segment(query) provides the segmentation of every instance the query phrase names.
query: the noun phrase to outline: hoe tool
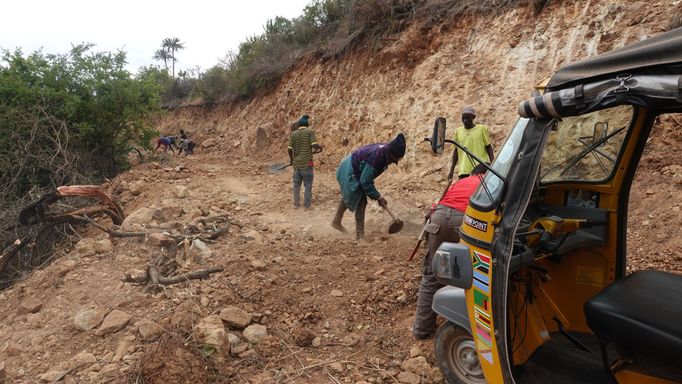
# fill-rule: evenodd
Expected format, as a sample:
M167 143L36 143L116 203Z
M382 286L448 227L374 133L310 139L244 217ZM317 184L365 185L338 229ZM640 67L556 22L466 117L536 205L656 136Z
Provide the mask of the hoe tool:
M396 217L388 207L384 207L384 208L391 217L393 220L388 229L388 234L393 234L398 232L403 228L404 224L404 222L400 219Z

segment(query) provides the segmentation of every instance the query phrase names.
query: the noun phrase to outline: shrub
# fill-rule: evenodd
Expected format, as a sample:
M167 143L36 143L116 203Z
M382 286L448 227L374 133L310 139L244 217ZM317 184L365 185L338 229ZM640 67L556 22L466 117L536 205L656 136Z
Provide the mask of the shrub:
M146 120L159 106L159 86L157 81L148 77L134 79L124 68L126 62L125 53L91 53L89 45L78 45L65 55L42 54L38 51L24 58L20 51L11 52L5 51L0 62L0 174L0 201L12 201L35 188L51 188L67 182L87 180L114 175L125 165L126 156L131 145L148 145L148 139L155 133Z

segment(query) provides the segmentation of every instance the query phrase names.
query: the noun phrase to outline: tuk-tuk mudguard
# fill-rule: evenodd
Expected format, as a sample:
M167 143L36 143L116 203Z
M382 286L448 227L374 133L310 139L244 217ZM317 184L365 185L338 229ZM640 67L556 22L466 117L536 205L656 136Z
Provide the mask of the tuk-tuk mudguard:
M447 320L465 329L471 334L472 333L467 310L465 290L456 287L446 286L436 292L433 299L432 308L436 313L442 316Z
M505 193L501 206L503 207L502 218L495 229L492 246L493 265L491 283L491 305L495 327L494 332L498 355L499 364L493 365L493 369L498 368L498 373L502 378L504 383L514 383L510 361L510 348L507 344L508 340L506 327L507 321L507 292L510 262L516 229L527 207L537 179L542 152L554 121L549 119L532 119L529 123L524 132L517 155L512 164L506 180Z

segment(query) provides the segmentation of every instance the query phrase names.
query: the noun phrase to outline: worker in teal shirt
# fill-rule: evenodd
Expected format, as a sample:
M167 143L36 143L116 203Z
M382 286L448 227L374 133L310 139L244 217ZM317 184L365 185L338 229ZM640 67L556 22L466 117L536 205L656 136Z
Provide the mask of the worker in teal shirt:
M336 176L343 196L339 203L335 217L332 222L332 227L346 234L346 230L341 223L344 214L347 209L355 213L356 229L356 239L361 240L364 236L364 219L367 202L367 197L377 201L381 207L386 207L387 203L376 188L373 180L379 176L388 168L389 164L396 164L404 156L406 147L404 134L400 133L392 142L381 144L369 144L358 149L343 159L336 171Z

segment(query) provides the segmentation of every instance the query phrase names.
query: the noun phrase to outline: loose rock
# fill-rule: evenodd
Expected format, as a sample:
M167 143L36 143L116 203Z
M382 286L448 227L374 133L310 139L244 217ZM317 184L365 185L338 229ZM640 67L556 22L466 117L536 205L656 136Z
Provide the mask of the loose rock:
M55 369L42 374L38 377L40 382L49 383L54 383L59 381L65 376L68 371L67 370Z
M31 297L24 300L20 303L19 310L19 314L25 314L29 313L34 314L38 312L42 309L43 303L39 300L35 298Z
M415 374L411 372L410 372L405 371L400 373L397 377L397 378L400 383L411 384L420 384L420 377Z
M425 356L418 356L404 361L401 367L405 370L415 373L421 376L429 376L431 373L431 367L426 360Z
M252 324L247 327L243 332L243 336L250 342L257 343L267 336L267 327L260 324Z
M138 330L144 340L152 340L158 338L164 331L163 327L156 323L148 319L144 319L139 322L138 326Z
M251 262L251 266L255 269L260 271L265 270L267 266L266 263L260 260L252 260Z
M223 359L229 352L230 347L226 332L221 319L218 315L210 315L199 320L199 321L194 329L194 338L201 343L215 348L218 353L218 358Z
M239 308L233 306L229 306L221 310L219 317L230 326L239 329L244 329L251 323L252 319L252 315L245 311Z
M115 309L106 316L96 334L100 336L115 332L126 326L131 319L131 315L125 312Z

